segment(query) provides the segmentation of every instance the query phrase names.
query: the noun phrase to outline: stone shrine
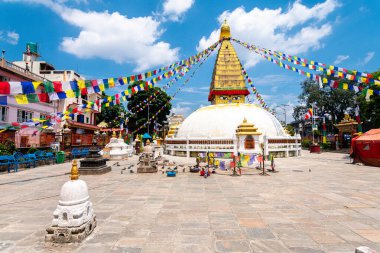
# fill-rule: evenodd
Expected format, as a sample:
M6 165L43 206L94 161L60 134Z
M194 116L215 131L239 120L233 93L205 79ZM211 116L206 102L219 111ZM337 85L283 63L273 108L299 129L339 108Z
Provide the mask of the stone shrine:
M151 141L147 140L146 145L143 149L143 153L140 155L139 160L139 166L137 170L138 173L156 173L157 171L157 162L154 157L154 150L152 146L151 147L150 142Z
M80 161L80 164L79 171L82 175L86 175L103 174L108 172L111 171L111 167L106 164L107 159L103 158L99 153L100 150L90 150L90 154L84 159Z
M80 242L92 233L97 224L95 215L93 209L92 204L89 199L88 188L86 182L79 180L79 174L76 160L74 160L72 165L71 174L71 180L67 182L62 186L60 194L60 199L57 207L53 214L53 218L52 225L46 229L47 233L45 236L45 241L48 242L65 243Z

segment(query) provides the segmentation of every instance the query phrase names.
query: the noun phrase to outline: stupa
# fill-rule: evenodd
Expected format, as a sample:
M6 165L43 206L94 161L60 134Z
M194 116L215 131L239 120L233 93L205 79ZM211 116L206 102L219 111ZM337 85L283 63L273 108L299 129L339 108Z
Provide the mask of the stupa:
M118 139L114 130L111 138L109 143L106 146L106 148L110 148L110 160L122 160L132 155L133 151L133 147L129 145L127 145L121 137L121 132Z
M273 153L276 149L280 152L286 152L285 156L293 154L298 155L301 150L299 137L294 138L286 134L282 126L275 116L268 111L257 105L246 103L246 97L249 93L242 70L242 66L234 48L231 42L231 31L229 26L225 20L221 27L220 34L220 40L222 40L215 62L208 99L211 105L200 108L187 117L180 125L177 130L173 128L165 142L167 152L172 155L185 156L196 156L200 153L208 152L225 153L258 153L261 151L258 147L263 143L272 149ZM244 136L237 131L243 120L251 125L249 130ZM270 144L272 138L277 140L273 143L279 143L278 147ZM266 147L266 152L272 151ZM289 143L295 143L295 145L289 145ZM287 148L284 149L284 144Z
M87 183L79 179L79 174L76 160L74 160L71 171L71 180L67 182L62 186L60 194L60 199L57 207L53 214L53 218L52 225L46 229L47 233L45 236L45 241L50 242L66 243L79 242L86 238L93 231L97 224L91 201L89 199Z

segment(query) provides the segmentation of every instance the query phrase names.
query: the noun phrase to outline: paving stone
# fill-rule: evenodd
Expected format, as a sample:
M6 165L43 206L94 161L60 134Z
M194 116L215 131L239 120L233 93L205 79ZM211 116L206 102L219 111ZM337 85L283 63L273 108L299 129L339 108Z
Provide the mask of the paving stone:
M243 230L247 239L253 240L254 239L275 239L275 237L274 235L269 229L265 228L244 228Z
M216 238L216 240L230 240L243 239L243 233L240 231L242 230L218 230L213 232Z
M215 246L216 253L217 252L250 252L249 242L241 240L236 240L238 241L216 241Z
M249 242L251 243L250 244L253 252L261 253L259 252L279 252L283 253L290 252L286 245L280 241L274 240L253 240Z

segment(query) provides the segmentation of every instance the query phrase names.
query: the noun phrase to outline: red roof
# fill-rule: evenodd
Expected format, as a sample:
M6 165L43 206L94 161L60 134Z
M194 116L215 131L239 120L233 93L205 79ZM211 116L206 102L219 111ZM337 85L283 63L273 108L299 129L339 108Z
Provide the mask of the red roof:
M100 128L100 127L93 125L82 123L77 122L73 121L68 121L68 122L70 126L84 129L95 130L99 130Z

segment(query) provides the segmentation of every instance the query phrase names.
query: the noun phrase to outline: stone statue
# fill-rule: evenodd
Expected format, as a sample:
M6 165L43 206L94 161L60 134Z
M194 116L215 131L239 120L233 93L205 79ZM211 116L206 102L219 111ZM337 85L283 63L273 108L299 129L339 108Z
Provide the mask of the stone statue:
M154 150L152 146L151 147L150 142L151 141L147 140L146 145L143 149L143 153L140 155L139 160L139 166L137 170L138 173L156 173L157 171L157 162L154 157Z

